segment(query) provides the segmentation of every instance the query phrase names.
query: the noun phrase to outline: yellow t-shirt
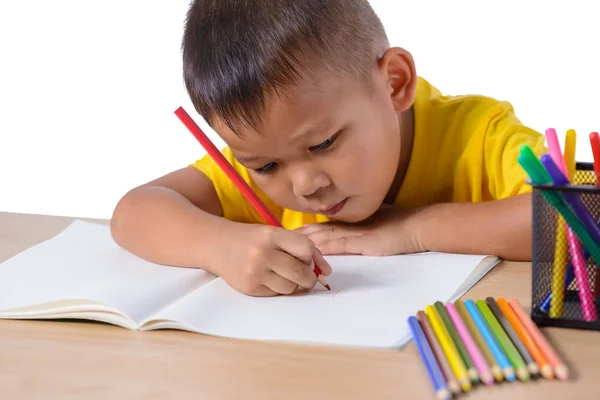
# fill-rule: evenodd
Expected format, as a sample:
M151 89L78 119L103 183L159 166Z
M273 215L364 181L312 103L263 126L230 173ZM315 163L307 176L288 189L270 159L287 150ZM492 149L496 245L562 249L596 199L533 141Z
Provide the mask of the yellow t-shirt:
M521 146L528 144L538 156L545 151L545 137L538 132L523 125L515 115L510 103L476 95L449 96L445 95L422 78L418 78L414 106L414 136L412 153L402 186L397 196L395 203L403 207L414 207L443 202L479 202L505 198L531 191L525 180L527 176L517 161ZM263 223L262 218L211 158L207 155L191 165L206 175L214 184L223 209L224 217L234 221L250 223ZM224 156L240 174L287 229L294 229L305 224L329 221L328 216L308 214L282 208L269 199L253 182L247 169L235 160L230 150L227 146L223 151Z

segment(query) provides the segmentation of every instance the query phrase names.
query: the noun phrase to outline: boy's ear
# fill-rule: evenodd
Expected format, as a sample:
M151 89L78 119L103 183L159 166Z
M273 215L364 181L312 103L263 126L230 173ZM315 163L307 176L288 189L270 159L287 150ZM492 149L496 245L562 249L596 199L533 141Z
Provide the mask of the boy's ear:
M407 111L413 104L416 88L417 78L415 64L412 56L407 50L397 47L391 47L385 51L378 61L378 65L381 76L385 79L386 85L395 108L398 111Z

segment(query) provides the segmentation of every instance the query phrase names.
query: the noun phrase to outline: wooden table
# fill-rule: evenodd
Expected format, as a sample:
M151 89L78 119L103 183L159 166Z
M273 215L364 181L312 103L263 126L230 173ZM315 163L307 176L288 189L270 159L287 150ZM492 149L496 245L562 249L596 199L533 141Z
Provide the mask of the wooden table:
M0 397L7 399L189 399L414 399L433 399L432 389L413 342L398 351L327 348L225 339L178 331L135 332L99 323L47 321L5 321L0 321ZM499 384L492 387L478 386L460 398L481 399L545 399L556 398L591 399L600 397L600 332L545 328L544 332L570 367L572 379L567 382L539 380L529 383L516 382ZM0 262L35 244L52 236L67 226L71 219L61 217L0 213ZM529 305L531 264L503 262L463 297L480 299L490 296L516 297L524 306Z

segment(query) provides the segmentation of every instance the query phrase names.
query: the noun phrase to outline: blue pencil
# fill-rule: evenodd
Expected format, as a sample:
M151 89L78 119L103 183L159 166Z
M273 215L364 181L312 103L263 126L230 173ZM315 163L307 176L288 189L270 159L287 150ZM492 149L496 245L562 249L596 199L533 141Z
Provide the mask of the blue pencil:
M444 377L431 348L421 327L419 322L416 317L412 316L408 320L409 326L418 349L426 368L435 390L436 397L441 400L450 399L450 392L448 388Z
M499 366L502 370L507 381L514 381L516 377L514 369L507 356L494 335L477 306L472 300L466 300L464 303L466 307L473 319L477 327L481 333L484 339L491 351Z
M543 301L539 307L540 311L547 314L549 312L552 298L552 293L548 293ZM565 290L572 282L574 278L574 272L573 267L570 262L567 266L565 282L565 287L564 285ZM584 257L587 259L588 254L584 251Z

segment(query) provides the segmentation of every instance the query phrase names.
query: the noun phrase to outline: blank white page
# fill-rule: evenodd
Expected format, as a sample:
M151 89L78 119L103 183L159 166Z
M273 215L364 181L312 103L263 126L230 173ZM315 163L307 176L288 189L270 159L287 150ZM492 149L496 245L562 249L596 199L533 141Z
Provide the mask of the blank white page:
M443 302L456 300L498 262L495 258L487 260L483 271L478 271L468 284L463 284L485 257L481 256L422 253L423 254L382 257L348 256L326 257L333 267L333 273L327 279L333 290L327 291L321 286L303 294L265 298L245 296L231 288L221 279L215 280L201 289L160 312L156 317L181 323L184 329L215 335L235 338L386 348L400 347L410 339L407 318L426 306L439 300Z
M108 226L77 220L56 236L29 249L0 264L0 315L7 310L66 300L81 300L98 302L126 314L138 323L144 318L192 290L212 280L214 276L202 270L168 267L148 262L120 248L113 240Z

